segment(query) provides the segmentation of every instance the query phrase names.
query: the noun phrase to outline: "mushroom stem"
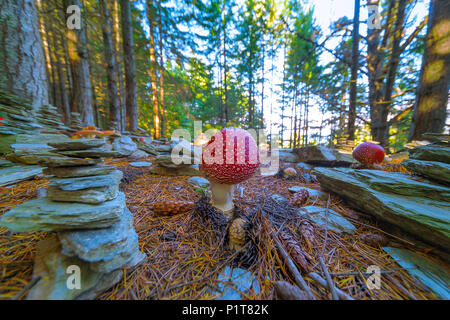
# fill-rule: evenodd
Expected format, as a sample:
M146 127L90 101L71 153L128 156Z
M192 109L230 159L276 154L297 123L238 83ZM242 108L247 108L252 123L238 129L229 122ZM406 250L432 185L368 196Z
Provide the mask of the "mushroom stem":
M229 221L232 216L234 207L233 203L234 185L228 184L223 184L217 183L213 181L210 181L210 188L212 196L211 204L222 212Z

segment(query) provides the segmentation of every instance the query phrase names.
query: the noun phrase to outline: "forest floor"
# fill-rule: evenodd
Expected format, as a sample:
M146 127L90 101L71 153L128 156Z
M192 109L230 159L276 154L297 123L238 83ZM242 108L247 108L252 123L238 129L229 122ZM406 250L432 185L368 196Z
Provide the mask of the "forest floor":
M215 299L214 290L219 284L218 275L225 266L230 264L231 251L217 245L213 228L200 220L193 210L183 214L166 217L155 216L151 210L153 203L164 200L178 200L195 201L200 198L199 191L185 181L190 177L172 177L152 175L147 168L132 168L125 159L109 159L106 163L115 165L125 171L122 188L127 198L127 206L134 216L134 225L139 237L140 250L148 256L147 260L135 269L128 271L122 281L103 294L98 299L124 300L133 299ZM313 239L307 242L302 236L297 223L289 222L285 226L307 257L309 270L321 274L319 258L323 256L333 280L338 287L355 299L436 299L435 295L401 268L380 246L371 246L360 240L360 236L367 233L383 235L376 222L350 209L339 199L331 196L329 201L314 199L305 204L329 208L339 213L352 222L356 229L354 235L342 234L315 226ZM10 299L20 292L31 279L36 245L38 241L46 237L47 232L12 233L0 227L0 299ZM248 299L275 299L275 294L272 282L280 280L294 282L277 251L271 235L274 231L268 223L263 223L259 232L257 261L249 269L259 282L260 292L244 295ZM275 193L290 199L289 186L304 186L314 189L320 189L320 184L303 184L298 181L280 179L274 176L270 177L256 176L241 184L244 189L243 197L236 204L245 212L252 211L261 199L266 199ZM10 188L0 187L0 216L17 205L36 197L39 188L46 188L48 180L38 177L34 180L19 183ZM382 271L382 285L380 290L371 290L365 285L366 270L369 265L378 265ZM331 299L329 291L317 285L303 273L305 279L317 299ZM426 252L416 252L426 257Z

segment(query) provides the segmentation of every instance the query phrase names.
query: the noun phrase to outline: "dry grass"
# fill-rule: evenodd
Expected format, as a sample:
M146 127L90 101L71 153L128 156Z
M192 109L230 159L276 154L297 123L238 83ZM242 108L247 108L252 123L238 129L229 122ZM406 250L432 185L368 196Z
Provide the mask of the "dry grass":
M162 200L179 200L194 201L199 199L199 193L185 181L190 177L165 177L153 175L142 169L136 180L121 186L127 197L127 206L134 215L134 224L139 237L140 248L148 257L145 263L128 273L121 282L100 296L99 299L214 299L212 292L218 285L217 276L223 267L231 262L232 253L220 246L212 226L203 222L193 211L170 217L155 217L151 210L152 204ZM290 220L285 225L303 250L311 256L309 262L312 270L320 274L321 270L318 260L322 253L333 279L338 287L356 299L409 299L412 295L418 299L433 299L437 298L404 271L379 247L371 247L359 241L359 235L367 232L381 234L374 223L366 220L348 208L338 199L331 197L329 208L351 219L357 229L355 235L343 235L314 226L314 242L309 244L302 238L297 220ZM257 207L262 205L257 199L266 199L275 192L289 198L288 187L300 185L319 190L319 184L302 184L297 181L288 181L275 178L257 176L240 185L245 187L243 197L238 204L245 213L254 212L259 225L256 241L259 261L250 269L259 281L261 292L248 294L247 299L274 299L272 282L279 280L292 280L276 250L272 239L274 228L270 221ZM27 284L31 277L35 247L38 241L45 236L46 232L37 232L18 234L11 233L0 227L0 299L10 299ZM15 206L35 197L36 188L47 185L47 180L35 180L18 184L10 189L0 188L0 215ZM382 277L382 289L369 291L364 282L364 272L368 266L373 264L390 273ZM328 291L316 285L304 275L317 299L330 299ZM108 161L120 168L128 168L128 162L123 160ZM323 200L312 199L306 205L328 206ZM401 287L407 288L407 295Z

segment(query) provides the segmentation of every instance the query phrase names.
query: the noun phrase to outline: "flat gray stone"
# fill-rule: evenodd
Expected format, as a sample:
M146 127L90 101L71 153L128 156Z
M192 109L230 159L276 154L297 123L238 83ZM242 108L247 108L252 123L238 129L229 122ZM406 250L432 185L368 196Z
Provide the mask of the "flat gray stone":
M303 162L301 162L296 164L296 168L300 169L304 171L309 171L313 169L313 167Z
M0 186L6 186L31 179L38 175L42 173L42 168L38 166L16 165L17 166L0 167Z
M450 164L450 147L444 146L437 144L428 144L430 145L420 146L415 148L411 150L409 150L411 159L430 161L444 162L445 163Z
M138 250L138 237L133 227L133 217L130 211L125 207L124 211L119 222L115 223L111 227L102 229L60 232L59 237L63 248L62 253L69 257L76 256L85 261L92 262L91 266L94 270L104 272L109 272L115 269L120 268L127 264L129 261Z
M58 151L56 153L67 156L71 157L84 158L112 158L121 157L124 155L120 152L116 151L110 151L103 148L90 148L92 149L82 150Z
M163 152L170 153L172 149L172 146L170 145L157 145L153 147L155 148L154 149L158 152Z
M110 165L96 164L98 165L85 166L63 167L59 167L45 168L44 173L48 175L53 175L59 178L72 178L77 177L96 176L108 174L118 169L114 166Z
M14 166L14 163L10 161L6 160L4 160L0 159L0 168L9 167Z
M278 203L278 204L283 205L289 205L289 200L286 198L278 194L272 194L271 197L271 199Z
M65 135L61 134L37 134L35 135L17 135L15 143L18 144L47 144L53 142L65 142L73 140L69 137Z
M214 293L218 295L217 300L240 300L245 299L240 292L252 295L252 293L259 294L260 290L259 284L256 278L249 271L239 268L233 268L226 266L224 270L218 277L219 282L218 286L219 292Z
M116 170L112 172L105 175L98 176L94 176L71 178L55 178L51 179L50 186L66 191L73 191L91 188L106 187L106 186L119 185L122 178L123 174L120 170Z
M47 154L52 151L56 150L50 146L46 144L12 144L10 147L14 154L18 156L35 155ZM53 154L49 153L51 154L49 155L55 155Z
M352 157L351 153L347 153L336 149L331 149L321 146L306 146L308 147L294 148L293 153L297 155L299 162L318 161L338 161L357 162Z
M413 159L404 160L401 164L410 171L421 176L446 184L450 184L450 164L442 162L432 161L417 160Z
M144 151L137 149L139 150L134 151L128 158L132 160L139 160L139 159L148 157L148 153L147 153Z
M151 143L147 143L143 141L138 141L137 145L139 150L141 150L149 154L155 155L159 154L158 153L155 148Z
M12 209L4 214L0 219L0 225L14 232L45 231L55 231L79 229L89 229L106 228L119 221L125 206L125 195L120 192L116 199L97 205L74 203L68 203L54 202L45 197L28 201Z
M124 135L119 138L117 138L113 141L112 146L113 146L113 150L118 152L123 156L128 156L132 154L138 148L135 142L133 142L132 138L129 136Z
M104 139L71 139L70 141L62 142L49 142L48 145L60 151L81 150L96 148L102 147L106 143Z
M188 183L194 186L204 187L208 187L210 183L209 180L206 179L202 177L200 177L194 176L196 177L192 177L187 180Z
M11 151L13 152L6 155L6 159L17 163L21 163L25 164L32 165L38 164L39 160L43 157L50 156L56 156L53 152L55 149L45 144L11 144Z
M323 228L327 225L327 228L338 232L354 233L356 229L348 220L338 213L330 209L329 209L327 214L326 208L319 207L315 206L306 206L299 209L299 212L306 215L309 219L318 225Z
M130 162L129 165L133 167L151 167L152 165L152 163L150 162L143 161L139 162Z
M125 267L133 258L135 255L140 253L139 248L138 239L138 235L133 229L126 241L125 246L123 250L119 252L119 251L108 259L97 261L91 263L91 268L96 271L103 272L110 272L116 269Z
M322 200L327 200L329 195L322 191L309 188L305 187L297 186L293 186L293 187L288 188L289 192L294 193L299 192L302 190L306 190L309 192L310 198L318 198Z
M298 162L299 160L296 154L280 149L278 153L279 155L279 160L283 162L294 163Z
M41 157L38 161L39 165L50 167L60 167L79 166L94 165L99 163L103 161L100 159L92 159L74 158L63 156L44 156L46 157Z
M65 191L55 187L50 186L47 190L47 196L51 201L64 202L71 202L93 204L100 204L106 201L112 200L116 198L118 194L119 190L118 183L114 185L110 185L103 187L85 189L70 191Z
M37 246L36 254L33 272L33 277L41 277L37 284L31 288L27 296L27 300L64 300L87 299L94 299L96 296L112 287L122 279L123 275L123 270L116 270L110 273L106 273L94 271L90 268L90 263L74 257L68 257L62 254L60 243L56 237L52 234L48 239L40 241ZM67 271L70 266L76 266L80 268L81 282L80 289L67 287L68 275Z
M333 169L323 168L316 168L314 172L321 183L321 187L342 197L354 208L372 215L379 219L396 226L410 234L426 242L448 250L450 241L450 202L450 188L413 180L408 174L389 172L377 170L358 170L346 168L337 168Z
M412 276L417 279L430 289L431 292L435 293L437 297L446 300L450 300L450 278L448 272L445 267L438 264L430 260L426 259L415 253L408 250L390 247L383 247L384 251L390 254L391 257Z
M194 158L188 155L164 154L160 154L156 157L155 161L157 164L163 167L170 168L175 168L188 167L194 164Z
M191 166L180 168L168 168L159 166L155 166L151 168L150 172L153 174L161 175L166 176L198 176L200 172L199 173L199 169L198 165L191 165Z

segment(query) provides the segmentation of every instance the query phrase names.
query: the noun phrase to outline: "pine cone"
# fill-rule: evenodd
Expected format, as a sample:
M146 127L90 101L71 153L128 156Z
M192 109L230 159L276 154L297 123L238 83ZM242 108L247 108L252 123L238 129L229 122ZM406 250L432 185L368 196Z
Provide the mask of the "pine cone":
M298 192L297 192L291 197L290 202L291 205L300 207L302 206L308 201L309 197L309 192L305 189L303 189Z
M238 246L243 246L245 243L247 225L247 221L241 218L236 218L232 223L230 227L229 232L230 245L231 247L235 246L240 247Z
M274 288L278 299L281 300L308 300L306 295L304 291L300 290L297 285L293 285L285 281L278 281L273 283Z
M186 212L190 210L195 206L193 202L172 200L168 200L166 201L161 201L153 204L152 211L157 215L161 215L166 216L178 214Z
M300 232L302 236L306 241L310 246L314 241L314 228L312 224L307 220L303 220L300 224Z
M360 240L364 243L370 246L375 247L381 246L386 246L389 244L390 240L387 238L381 235L369 233L365 233L360 236Z
M292 259L301 269L304 273L309 273L311 270L306 260L306 253L304 253L300 247L297 242L288 232L282 231L280 234L280 239L287 252L289 253L292 258Z

